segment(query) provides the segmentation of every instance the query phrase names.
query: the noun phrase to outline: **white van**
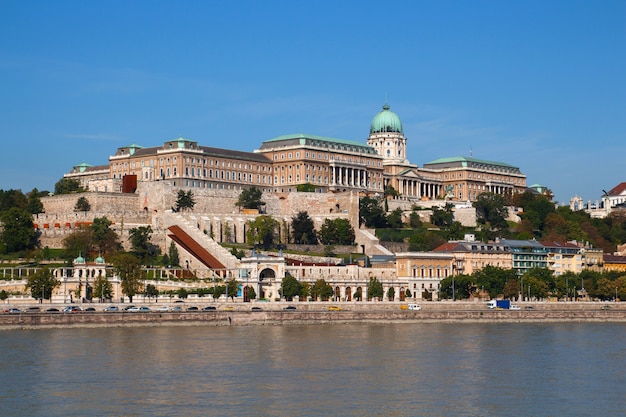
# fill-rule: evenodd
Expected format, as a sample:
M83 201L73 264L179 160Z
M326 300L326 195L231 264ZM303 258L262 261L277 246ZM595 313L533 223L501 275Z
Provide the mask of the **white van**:
M416 311L421 309L421 307L417 304L409 304L408 307L409 310L416 310Z

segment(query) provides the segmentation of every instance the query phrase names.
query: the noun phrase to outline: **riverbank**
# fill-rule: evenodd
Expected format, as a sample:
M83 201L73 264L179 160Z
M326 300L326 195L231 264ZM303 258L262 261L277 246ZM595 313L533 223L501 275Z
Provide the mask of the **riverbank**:
M422 323L437 322L460 323L481 322L490 323L583 322L626 322L626 306L616 303L527 303L519 310L490 310L482 304L457 302L453 303L423 303L418 311L404 309L403 304L363 303L297 303L293 304L269 303L259 308L258 303L237 303L220 305L214 311L148 312L80 312L76 313L44 312L9 314L0 314L0 330L17 329L91 327L183 326L280 325L363 323ZM289 305L296 310L284 310Z

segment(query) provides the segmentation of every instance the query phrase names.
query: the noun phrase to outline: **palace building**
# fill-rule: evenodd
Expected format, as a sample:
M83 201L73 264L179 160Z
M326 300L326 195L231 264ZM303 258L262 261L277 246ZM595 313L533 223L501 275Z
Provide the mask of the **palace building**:
M108 165L94 166L84 163L76 166L63 177L76 179L88 191L133 193L139 182L166 181L177 187L220 189L239 189L254 186L268 192L290 192L299 191L332 192L356 191L365 195L382 195L389 186L398 193L398 198L409 200L425 200L444 199L462 201L474 201L481 192L509 193L526 191L526 178L519 168L507 164L468 157L455 157L438 159L427 163L421 168L409 162L406 155L407 143L400 118L385 104L380 112L373 118L366 143L306 134L285 135L264 141L256 151L250 152L203 146L194 140L179 138L164 142L162 146L144 147L136 144L120 147L109 159Z

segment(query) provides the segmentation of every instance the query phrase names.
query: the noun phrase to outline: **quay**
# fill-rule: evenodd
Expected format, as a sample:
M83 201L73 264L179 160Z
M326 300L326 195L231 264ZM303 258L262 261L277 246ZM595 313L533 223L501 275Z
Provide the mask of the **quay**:
M360 303L304 302L297 303L276 302L272 303L210 303L217 308L211 311L187 311L188 305L181 311L155 311L160 304L150 304L151 312L103 312L100 306L97 311L86 311L70 313L44 311L50 306L38 304L42 312L0 313L0 330L21 329L87 327L187 326L272 325L334 324L357 323L527 323L546 322L626 322L626 307L618 303L524 303L519 310L490 310L483 303L469 302L433 302L420 304L421 309L416 311L405 309L404 303L378 303L374 302ZM292 309L286 310L289 305Z

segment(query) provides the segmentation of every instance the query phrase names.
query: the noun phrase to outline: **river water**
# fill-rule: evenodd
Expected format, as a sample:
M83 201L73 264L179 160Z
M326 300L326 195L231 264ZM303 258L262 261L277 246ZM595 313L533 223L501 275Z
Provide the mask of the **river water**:
M626 409L626 324L583 323L511 324L357 324L264 326L96 328L0 331L0 416L22 416L463 416L623 416Z

